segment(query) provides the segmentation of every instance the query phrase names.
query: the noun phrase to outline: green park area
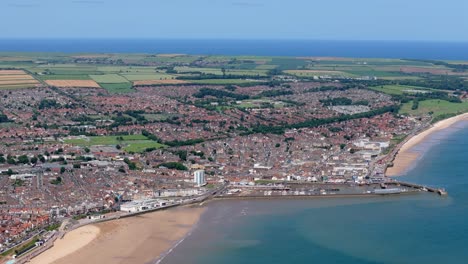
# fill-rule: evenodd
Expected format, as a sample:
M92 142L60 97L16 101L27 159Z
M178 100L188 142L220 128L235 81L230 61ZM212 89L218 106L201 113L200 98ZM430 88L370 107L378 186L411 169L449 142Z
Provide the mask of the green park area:
M94 136L88 137L81 139L66 139L64 143L85 147L96 146L101 145L116 146L118 145L122 147L122 149L128 152L143 152L148 149L156 149L165 147L165 146L149 139L145 136L141 135L126 135L122 136Z

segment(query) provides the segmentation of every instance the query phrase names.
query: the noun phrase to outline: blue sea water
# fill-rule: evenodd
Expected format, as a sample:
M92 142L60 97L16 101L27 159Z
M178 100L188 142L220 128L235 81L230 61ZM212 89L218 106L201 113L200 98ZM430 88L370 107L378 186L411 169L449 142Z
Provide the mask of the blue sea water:
M192 234L161 262L165 264L193 263L208 264L224 264L253 263L257 264L288 263L342 263L346 264L375 263L468 263L468 122L461 122L448 130L435 134L421 146L425 154L413 169L402 179L429 185L445 187L449 194L446 198L435 194L423 193L408 195L380 197L295 200L253 200L219 201L211 203Z
M403 41L341 41L319 40L200 40L139 39L0 39L0 52L60 52L83 53L92 52L115 53L175 53L217 55L245 55L268 56L324 56L370 58L402 58L425 59L468 60L468 43L457 42L425 42Z

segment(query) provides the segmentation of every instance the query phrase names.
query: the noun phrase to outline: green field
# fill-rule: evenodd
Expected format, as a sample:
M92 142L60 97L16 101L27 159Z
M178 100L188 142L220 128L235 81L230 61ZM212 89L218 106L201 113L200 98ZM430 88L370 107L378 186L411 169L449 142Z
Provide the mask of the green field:
M173 79L176 77L174 76L163 73L156 73L152 74L122 74L122 76L123 76L130 81L156 80Z
M124 82L126 83L99 83L100 86L105 89L110 93L127 93L135 91L132 88L132 83L128 82Z
M140 153L145 151L146 149L151 148L155 148L157 149L165 147L165 146L154 141L148 140L144 140L146 141L137 141L129 143L128 146L124 147L124 150L127 152L131 152Z
M8 84L10 85L0 85L0 90L14 90L18 89L33 88L35 87L35 84L24 84L12 85Z
M59 75L55 74L52 74L48 75L37 75L38 78L42 80L90 80L92 79L88 76L90 75L76 74L63 74Z
M351 77L355 77L355 76L349 73L341 71L325 70L286 70L283 72L299 77L305 77L324 76L326 75L331 76L338 76Z
M456 114L461 113L468 112L468 102L458 103L453 103L443 100L426 100L424 101L420 101L418 109L414 110L411 109L413 104L414 103L410 102L403 104L400 110L400 114L420 115L427 114L430 112L433 112L433 117L435 117L447 114Z
M65 143L80 146L86 147L100 145L109 145L113 146L117 145L121 145L125 151L130 152L142 152L149 148L161 148L165 146L154 141L150 140L146 137L142 135L128 135L126 136L102 136L89 137L89 140L81 139L71 139L65 140ZM124 140L119 140L120 137Z
M173 68L180 73L199 72L206 74L211 74L221 76L223 75L223 72L221 68L213 68L181 67L177 67ZM225 72L226 75L252 76L267 76L267 71L265 70L253 70L233 69L226 69Z
M90 75L90 77L94 80L99 83L104 83L108 84L113 83L123 83L128 82L128 80L121 76L117 74L104 74L102 75Z
M412 86L394 85L385 85L383 86L377 86L369 87L370 89L388 94L393 95L400 95L405 93L405 90L417 90L426 91L430 91L432 90L427 88L421 87Z
M116 138L121 136L93 136L95 137L89 137L89 140L81 139L79 139L65 140L65 143L82 146L103 145L117 145L120 141ZM123 136L120 137L122 137L125 142L143 140L148 140L148 138L142 135L127 135Z
M150 121L161 121L166 120L172 117L176 116L177 115L165 114L143 114L144 118Z
M254 83L257 81L253 80L235 79L206 79L202 80L185 80L190 83L199 84L215 85L240 84ZM262 84L262 82L257 82L260 84Z

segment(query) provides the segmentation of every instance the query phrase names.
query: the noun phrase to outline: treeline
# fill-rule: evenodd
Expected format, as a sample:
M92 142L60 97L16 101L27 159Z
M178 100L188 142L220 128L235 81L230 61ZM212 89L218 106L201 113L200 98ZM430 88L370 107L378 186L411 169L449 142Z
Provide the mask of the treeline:
M60 107L60 103L59 105L56 100L52 99L42 99L39 104L38 107L39 109L54 108L58 108Z
M344 105L352 105L352 103L353 103L351 99L344 97L338 97L336 98L319 100L320 104L321 102L323 106L327 106Z
M393 100L399 101L403 103L406 103L411 101L412 100L416 100L420 101L427 100L436 99L448 101L454 103L462 103L462 100L458 97L454 96L450 96L447 92L437 91L431 91L433 92L423 93L404 93L400 95L391 95Z
M265 90L267 91L263 91L256 96L263 97L274 97L279 96L290 95L294 94L294 92L290 90Z
M174 169L183 171L187 171L189 169L186 166L181 163L177 162L166 162L158 165L159 169L160 167L164 167L170 169Z
M337 97L337 98L318 100L324 105L322 106L327 106L346 105L369 105L369 101L367 100L360 100L353 103L354 102L350 99L345 97Z
M396 105L391 106L384 107L370 111L351 115L343 115L335 117L320 119L314 119L298 123L285 125L273 126L259 125L254 127L249 131L242 134L245 135L254 133L273 134L284 134L286 129L295 129L311 127L316 127L328 124L347 121L350 120L364 118L368 118L379 115L389 112L393 113L397 113L400 107Z
M322 92L327 91L345 91L350 89L363 88L365 87L361 85L358 86L353 84L349 84L351 85L346 85L341 87L331 86L323 86L316 88L311 88L304 91L304 93Z
M3 123L10 122L10 121L6 115L4 113L0 112L0 123Z
M197 74L197 76L192 76L194 75L188 76L179 76L175 78L178 80L188 80L186 81L193 80L198 80L217 79L242 79L247 77L250 79L256 79L265 80L266 78L265 76L255 75L240 75L228 74L222 75L208 74L197 71L193 71L191 72L184 72L187 74Z
M146 130L142 130L142 135L146 137L151 140L155 141L158 143L166 145L172 147L186 146L195 145L204 142L204 139L194 139L182 140L164 141L155 135Z
M197 93L193 94L193 96L199 98L203 98L207 96L211 96L217 98L223 98L227 97L232 98L238 100L242 100L249 99L248 95L239 94L226 91L209 88L201 88Z

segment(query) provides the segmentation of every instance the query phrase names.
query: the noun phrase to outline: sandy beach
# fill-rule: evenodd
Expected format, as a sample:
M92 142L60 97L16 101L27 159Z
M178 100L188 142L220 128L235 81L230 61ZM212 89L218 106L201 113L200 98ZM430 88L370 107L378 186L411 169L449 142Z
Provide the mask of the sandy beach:
M148 263L156 259L169 250L180 240L184 238L198 221L205 208L197 207L180 207L168 210L160 211L122 219L85 226L67 233L65 237L56 241L54 247L35 258L30 263L36 264L44 264L48 263L61 264L80 264L84 262L89 264L98 263L102 264L111 263L136 263Z
M420 156L421 152L414 150L415 146L420 144L432 134L439 131L446 129L458 122L464 120L468 120L468 112L460 115L440 121L430 127L424 131L414 136L407 141L400 149L394 160L394 166L388 168L386 172L386 176L399 176L409 169Z

